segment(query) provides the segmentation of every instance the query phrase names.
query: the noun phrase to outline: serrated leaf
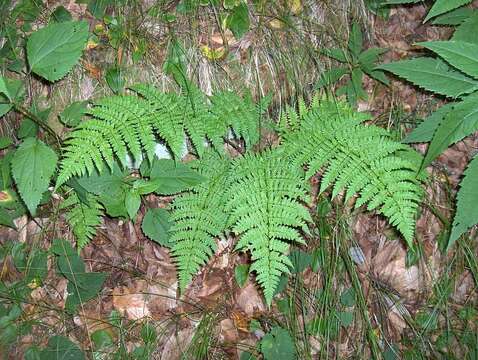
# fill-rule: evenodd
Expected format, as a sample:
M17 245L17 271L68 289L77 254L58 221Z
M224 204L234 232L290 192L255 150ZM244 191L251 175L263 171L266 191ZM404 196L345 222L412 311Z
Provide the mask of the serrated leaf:
M478 203L478 188L477 184L478 174L478 156L475 155L474 159L469 163L468 167L464 173L464 177L460 184L460 189L457 196L457 207L450 236L446 250L449 250L456 240L468 230L469 228L478 223L478 206L475 205Z
M15 152L12 161L12 174L21 197L32 215L34 215L37 207L40 202L42 195L48 188L52 176L55 170L58 157L52 149L36 138L28 138L23 142Z
M433 25L458 25L466 20L473 14L473 10L469 8L463 7L465 8L458 8L454 10L439 16L435 18L432 22Z
M12 79L0 76L0 94L2 94L11 102L15 102L23 96L24 92L23 82L17 79Z
M134 220L139 209L141 204L141 197L138 193L133 190L126 192L125 202L125 206L127 211L130 218L130 219Z
M348 43L348 47L351 53L354 57L354 58L358 58L363 46L363 37L362 32L359 25L358 24L354 22L352 26Z
M378 59L378 57L388 51L388 49L378 48L370 48L359 54L358 60L361 66L364 70L371 71L373 70L374 64Z
M478 78L478 45L464 42L462 41L432 41L430 42L422 42L417 44L433 51L450 64L464 73L475 78Z
M476 36L476 32L478 28L478 11L475 11L472 16L463 22L455 31L451 39L457 41L464 41L470 43L478 44L478 37Z
M242 3L232 9L230 14L227 17L226 21L227 27L231 30L234 35L235 39L239 39L249 30L250 24L249 13L248 8L246 3Z
M478 127L478 96L469 96L466 100L451 106L448 112L443 115L443 119L437 128L422 165L422 169L427 166L443 151L455 142L475 132Z
M442 60L424 57L409 60L405 60L387 64L380 65L378 69L389 71L396 75L405 79L420 87L433 92L450 97L455 98L461 95L475 91L478 87L478 82L456 71L451 70Z
M160 208L154 209L148 209L143 219L141 228L144 234L149 238L162 246L170 247L173 245L169 240L169 230L171 226L171 223L169 219L169 214L167 210Z
M426 22L430 19L437 16L448 12L471 2L471 0L437 0L432 7L428 13L424 21L425 22Z
M87 101L78 101L72 103L68 106L60 113L59 117L61 122L65 125L69 127L74 127L78 125L81 121L83 117L87 112Z
M72 22L53 23L31 34L27 42L27 57L30 68L34 73L52 82L61 79L78 61L86 44L88 36L88 24L86 21Z
M343 77L341 76L343 76L348 73L348 69L344 68L332 68L332 69L325 71L320 75L320 79L317 84L316 87L319 89L325 86L329 86L335 83Z
M320 53L326 56L336 60L343 63L347 63L347 55L344 50L336 48L329 49L325 48L320 50Z
M163 195L171 195L185 190L199 184L205 180L205 178L185 164L177 163L173 160L167 159L161 159L159 160L155 159L150 172L145 176L149 176L151 180L158 184L158 187L156 193Z

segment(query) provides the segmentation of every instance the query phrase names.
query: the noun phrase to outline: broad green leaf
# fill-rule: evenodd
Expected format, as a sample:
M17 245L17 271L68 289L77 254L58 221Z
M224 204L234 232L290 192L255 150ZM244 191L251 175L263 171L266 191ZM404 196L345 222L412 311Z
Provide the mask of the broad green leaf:
M16 228L14 223L13 222L14 219L12 215L5 209L1 207L0 208L0 225L7 226L14 229Z
M104 281L107 277L107 273L89 273L85 272L85 266L83 261L78 254L73 248L70 243L62 239L55 239L51 248L52 252L58 255L57 263L60 272L68 281L67 289L68 295L65 306L70 312L74 312L79 304L86 302L96 296L101 289Z
M332 69L324 71L320 76L320 80L318 82L316 86L319 89L325 86L329 86L334 84L339 80L346 74L347 74L349 70L345 68L332 68Z
M276 326L268 333L264 336L260 342L260 348L265 360L292 360L296 359L297 354L295 348L292 338L287 330L281 327Z
M173 245L169 240L169 231L171 224L169 218L169 214L167 210L160 208L153 209L148 209L143 219L141 228L144 234L149 238L162 246L170 247Z
M431 42L422 42L417 44L427 48L433 51L454 67L466 74L475 78L478 78L478 45L459 41L433 41Z
M163 64L163 70L167 75L172 75L174 79L179 85L183 86L188 81L187 76L186 64L187 60L186 57L186 53L184 49L177 39L173 39L170 43L168 49L168 54Z
M446 114L450 112L452 107L457 105L459 103L453 102L442 106L436 110L420 123L406 138L401 141L404 143L414 143L427 142L431 141L435 132L441 121Z
M424 89L443 95L454 98L475 91L478 87L478 82L456 71L452 70L441 60L424 57L409 60L405 60L387 64L382 64L377 68L392 72L398 76L403 78Z
M35 21L43 8L43 1L33 0L20 0L12 11L11 15L13 19L20 19L28 23Z
M227 15L226 21L227 27L231 30L234 35L235 39L239 39L249 30L250 24L249 13L248 8L246 3L241 2L240 5L233 8L228 16Z
M7 78L0 76L0 94L3 94L10 102L14 102L19 100L23 96L24 92L23 82L17 79L13 79Z
M447 250L451 248L455 241L469 229L469 228L478 223L478 188L477 184L478 174L478 156L475 156L473 160L469 163L468 167L464 173L464 177L460 184L460 189L457 195L457 207L449 240Z
M31 214L34 215L37 207L40 202L42 195L48 188L52 176L55 170L58 158L54 151L41 141L35 138L28 138L23 142L15 152L11 163L12 169L12 174L21 197Z
M57 22L64 22L71 21L72 17L70 13L64 6L60 5L53 11L50 17L52 21Z
M378 59L378 57L388 51L388 49L378 48L370 48L359 54L358 60L360 64L363 69L371 72L375 66L374 64Z
M108 169L104 170L101 174L95 169L91 175L78 178L78 183L89 192L93 193L99 196L105 195L116 196L121 192L124 184L124 179L129 173L120 169L119 165L115 162L112 169Z
M291 268L291 273L300 273L306 269L306 268L312 264L312 255L300 250L294 250L290 253L289 258L293 266L292 270Z
M363 45L363 37L362 32L359 25L358 24L354 22L351 30L348 43L348 47L351 53L355 59L357 59L362 49Z
M32 137L36 137L37 133L38 133L39 127L34 121L28 118L25 118L21 123L19 128L17 132L17 136L21 139L24 139Z
M27 57L31 70L36 74L52 82L61 79L78 61L86 44L88 33L88 24L85 20L78 22L73 22L53 23L31 34L27 42Z
M101 20L104 17L107 6L111 5L113 2L113 0L90 0L92 1L88 1L88 9L92 15L96 18Z
M473 14L473 10L469 8L464 7L462 8L458 8L454 10L439 16L435 18L432 22L433 25L458 25L466 20Z
M235 278L235 279L238 285L242 288L246 283L249 277L249 270L250 266L247 264L239 264L234 268Z
M455 31L451 39L455 41L462 41L470 43L478 44L478 38L476 34L478 27L478 11L475 11L472 16L463 22Z
M365 99L367 98L367 94L363 88L362 84L363 74L362 70L359 68L355 68L352 72L351 77L353 88L356 95L357 99Z
M143 176L149 176L152 181L157 182L159 186L155 192L162 195L172 195L192 187L204 181L205 178L185 164L177 163L173 160L167 159L161 159L159 160L155 159L152 166L151 171L147 175L143 174Z
M353 312L343 311L342 312L338 312L337 315L339 319L340 323L343 327L347 327L351 325L353 321L354 317L354 316Z
M124 78L123 78L121 69L117 67L112 67L107 70L105 77L105 79L108 85L112 91L116 94L120 93L122 92L124 88L125 82Z
M424 21L425 22L432 18L437 16L448 12L462 6L471 2L471 0L436 0L436 1L430 10L426 17Z
M374 70L376 71L369 72L365 71L367 75L368 75L372 78L386 85L389 85L389 80L383 71Z
M85 356L78 346L66 337L57 335L49 339L47 347L41 351L40 356L40 360L84 360Z
M347 55L344 50L336 48L332 48L332 49L325 48L320 50L320 53L326 56L336 60L343 63L347 63L348 62L347 57Z
M0 139L0 149L4 149L8 147L13 144L13 142L11 138L6 136L1 136Z
M141 204L141 196L135 191L131 189L131 190L126 193L125 202L125 206L127 211L130 218L130 219L134 220L139 209Z
M114 345L114 341L111 335L108 331L104 330L95 330L91 335L91 339L93 342L95 351L96 350L102 350Z
M467 99L450 107L450 111L443 115L443 119L437 128L422 164L422 168L428 166L438 155L452 144L473 133L478 129L478 96L469 96Z
M356 303L356 292L354 288L353 287L347 288L349 289L344 290L340 296L340 303L346 307L351 307L355 305Z
M87 101L78 101L72 103L65 108L59 115L60 121L65 125L69 127L74 127L78 125L81 121L83 117L87 112Z
M108 275L107 273L89 272L91 273L78 273L74 275L74 281L69 281L67 286L68 296L65 304L65 308L71 312L74 312L76 310L77 306L88 301L96 296L100 291L105 280Z

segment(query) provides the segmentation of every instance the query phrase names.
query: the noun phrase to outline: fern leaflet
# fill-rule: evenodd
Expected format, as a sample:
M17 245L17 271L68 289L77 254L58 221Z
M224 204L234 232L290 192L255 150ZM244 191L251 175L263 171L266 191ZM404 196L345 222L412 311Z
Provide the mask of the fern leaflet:
M63 209L69 208L69 210L66 214L66 219L71 226L77 241L77 248L80 250L89 243L96 233L96 228L101 224L103 213L103 208L95 195L91 194L87 195L88 204L82 203L74 191L63 203L61 207Z
M229 195L226 209L231 217L229 221L235 234L239 235L240 239L236 246L237 250L249 250L252 255L252 263L251 270L257 272L257 280L263 289L267 304L270 305L282 273L288 273L292 264L286 254L290 242L304 243L299 229L307 229L307 222L311 221L309 211L300 203L307 199L304 181L301 172L290 167L286 159L278 157L272 152L267 152L259 155L251 154L235 161L231 170Z
M361 123L366 119L365 115L353 111L344 104L325 100L317 107L311 107L301 118L299 130L284 133L284 152L296 166L308 165L307 176L312 176L320 170L325 169L322 179L320 191L324 190L333 184L332 196L339 194L342 190L346 190L345 201L359 193L355 206L359 207L367 202L369 211L375 209L389 219L390 223L398 229L411 247L414 234L414 218L423 192L417 174L420 164L411 148L392 139L387 131L375 126L366 126Z
M172 234L170 240L173 244L172 251L177 265L180 289L183 290L191 282L192 278L213 254L216 248L215 238L219 236L226 228L227 216L224 209L225 205L225 188L230 165L230 161L221 158L209 150L196 166L196 170L202 175L208 179L175 199L170 220L175 223L170 230Z

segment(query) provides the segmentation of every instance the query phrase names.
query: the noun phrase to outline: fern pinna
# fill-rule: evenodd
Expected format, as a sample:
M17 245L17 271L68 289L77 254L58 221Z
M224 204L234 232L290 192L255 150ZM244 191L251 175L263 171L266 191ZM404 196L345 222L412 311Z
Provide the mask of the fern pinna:
M325 100L302 113L298 129L294 131L285 131L283 138L284 152L296 166L307 165L307 178L325 168L321 183L321 192L333 184L332 198L345 189L345 202L358 193L355 208L368 202L367 210L377 210L389 219L391 224L396 226L411 247L414 234L414 220L422 194L420 183L421 174L417 174L420 166L420 160L418 154L408 146L393 140L387 130L374 126L366 126L361 123L369 117L365 114L355 112L343 103Z
M164 141L176 159L180 157L186 134L200 157L204 152L205 142L209 141L218 151L222 151L223 137L228 135L230 129L239 137L243 137L249 146L253 144L259 139L257 125L258 119L265 106L254 105L250 99L235 96L235 106L228 106L229 93L219 93L209 100L194 87L184 94L164 93L149 85L140 84L130 88L138 95L122 95L107 97L97 101L89 112L92 118L82 123L70 133L65 142L65 149L56 186L58 187L66 182L73 176L81 176L92 173L96 169L101 173L106 163L110 170L117 159L125 168L127 155L131 154L134 160L140 160L144 151L149 161L153 159L157 139Z
M192 188L187 192L177 197L174 202L171 219L174 223L170 230L172 234L170 241L173 243L172 252L176 260L179 277L179 284L182 291L189 284L192 278L208 260L216 250L216 238L226 230L227 217L225 210L225 189L229 173L230 163L229 159L222 158L209 150L202 159L194 167L199 173L206 177L206 181Z
M262 154L249 154L242 158L236 159L231 169L226 210L230 215L229 222L231 230L240 237L235 249L243 251L250 251L253 263L250 269L256 273L258 282L263 287L266 302L270 305L276 289L279 283L281 274L288 273L292 265L287 255L291 243L305 244L300 229L306 231L308 222L312 221L309 212L303 204L308 198L304 179L299 169L291 167L288 161L276 152L268 151Z

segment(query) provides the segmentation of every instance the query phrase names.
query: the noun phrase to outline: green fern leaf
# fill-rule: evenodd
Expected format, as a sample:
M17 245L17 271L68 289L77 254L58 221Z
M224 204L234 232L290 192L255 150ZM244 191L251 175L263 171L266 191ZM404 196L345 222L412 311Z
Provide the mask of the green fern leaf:
M270 305L282 273L288 273L292 264L286 254L291 242L304 243L299 229L307 229L307 224L311 219L307 209L300 203L307 200L303 177L298 170L290 167L287 160L270 152L260 155L250 154L235 161L231 170L229 195L226 209L231 217L229 221L235 234L239 235L240 239L236 246L237 250L249 250L252 255L251 271L255 271L257 275L257 280L263 289L266 301Z
M333 185L332 196L336 196L345 189L345 202L357 194L356 207L368 203L367 210L375 210L387 217L392 225L396 226L410 246L414 235L414 218L421 198L422 192L417 174L420 164L411 148L391 139L389 133L383 129L373 126L365 126L361 124L365 115L354 112L344 104L330 101L323 101L318 108L312 108L302 119L300 129L284 134L284 154L290 157L290 161L297 166L307 165L307 178L324 169L320 190L321 192Z
M87 195L88 204L81 202L76 193L74 191L62 204L60 209L65 209L70 208L66 214L66 218L72 229L77 241L77 248L80 250L89 243L96 233L96 229L101 223L103 212L103 208L96 196L90 193Z
M195 168L207 180L193 187L187 192L176 198L173 204L173 211L170 219L173 224L170 230L171 234L170 241L173 245L172 251L178 270L179 286L183 291L191 281L193 277L212 255L216 248L216 238L226 229L227 217L224 209L225 203L225 191L230 164L230 160L222 159L211 151L207 151Z
M398 61L393 63L379 65L378 69L386 70L413 83L414 84L427 90L454 98L464 94L470 93L478 89L478 82L468 77L457 71L451 70L442 60L423 57L409 60Z

